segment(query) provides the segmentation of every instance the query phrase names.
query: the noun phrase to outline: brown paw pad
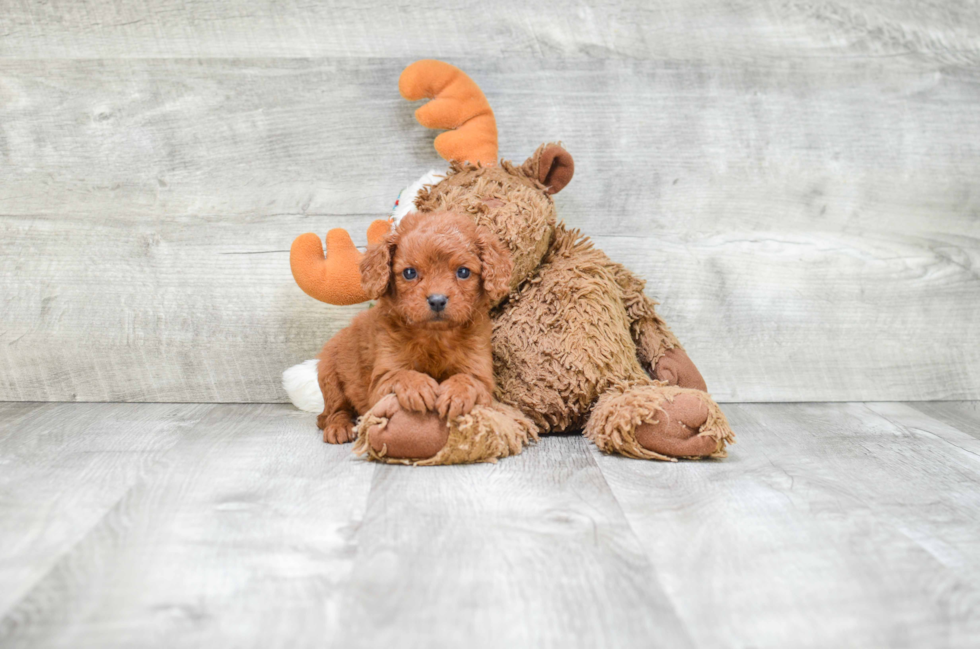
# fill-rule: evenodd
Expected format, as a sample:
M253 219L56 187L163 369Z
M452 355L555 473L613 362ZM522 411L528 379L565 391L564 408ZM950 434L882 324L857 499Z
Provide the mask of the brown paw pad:
M369 432L370 446L376 453L384 452L386 457L402 459L426 459L435 456L445 445L450 434L446 423L434 412L418 413L400 410L390 416L387 423L382 430Z
M656 378L665 381L670 385L676 385L697 390L706 391L706 385L702 376L683 349L671 349L666 351L656 365L654 372Z
M673 401L664 403L656 421L640 424L635 431L635 436L638 443L649 450L673 457L700 456L708 456L718 451L718 441L710 436L698 436L699 428L706 422L708 415L707 405L695 394L680 394L675 397Z

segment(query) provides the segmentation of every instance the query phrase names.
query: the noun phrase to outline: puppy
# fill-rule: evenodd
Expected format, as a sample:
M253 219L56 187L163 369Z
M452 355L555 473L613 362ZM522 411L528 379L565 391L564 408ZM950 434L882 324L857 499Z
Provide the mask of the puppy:
M344 443L352 440L354 420L369 411L382 397L393 393L404 410L418 412L434 410L448 420L470 412L475 405L489 405L493 389L490 307L508 294L513 263L507 250L494 235L464 216L449 213L415 214L406 215L395 230L368 250L360 262L361 285L376 305L355 317L351 324L328 341L318 357L318 377L325 408L316 421L326 443Z

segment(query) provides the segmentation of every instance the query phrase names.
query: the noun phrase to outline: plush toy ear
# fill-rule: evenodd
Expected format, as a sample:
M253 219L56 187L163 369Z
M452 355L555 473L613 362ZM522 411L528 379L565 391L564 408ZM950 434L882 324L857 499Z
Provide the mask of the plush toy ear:
M574 161L571 155L559 144L546 144L539 147L537 151L524 163L523 168L528 175L536 179L544 185L548 194L555 194L562 190L572 179L574 172Z
M396 242L396 232L390 232L379 241L369 247L360 262L359 266L361 286L369 299L378 299L387 293L391 285L392 273L392 263Z
M477 241L482 265L481 276L484 290L493 305L508 295L510 291L510 282L513 270L513 263L510 253L497 237L485 228L478 228Z

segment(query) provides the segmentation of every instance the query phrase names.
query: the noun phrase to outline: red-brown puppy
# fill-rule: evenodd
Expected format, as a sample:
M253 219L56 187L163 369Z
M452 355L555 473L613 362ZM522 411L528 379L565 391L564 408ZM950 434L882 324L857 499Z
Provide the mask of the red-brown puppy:
M324 398L324 410L316 422L324 433L324 442L343 443L353 439L353 422L386 395L394 393L403 409L414 412L436 411L447 420L469 412L476 404L489 405L493 389L490 306L507 295L513 265L508 251L490 231L477 227L471 218L449 213L407 214L395 230L367 251L360 264L362 287L378 304L356 316L350 325L329 340L318 357L319 384Z

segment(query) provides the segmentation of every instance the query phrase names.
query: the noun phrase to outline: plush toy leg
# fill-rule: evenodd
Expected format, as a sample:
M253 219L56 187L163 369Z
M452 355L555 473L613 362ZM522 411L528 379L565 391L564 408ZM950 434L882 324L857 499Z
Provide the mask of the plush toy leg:
M434 412L418 414L402 410L393 394L376 403L372 410L360 419L356 428L357 440L354 448L355 452L378 462L423 465L439 465L488 462L520 453L527 444L537 440L537 432L533 423L517 410L494 401L489 407L477 406L469 413L447 423Z
M735 437L718 405L705 392L674 386L653 384L611 389L599 398L583 433L605 452L613 452L635 458L673 461L677 458L727 457L726 444L734 443Z
M638 360L651 377L668 384L705 391L707 387L701 374L689 357L674 334L656 312L657 303L643 293L645 282L621 265L609 261L609 266L614 273L616 280L623 292L623 301L626 306L633 340L637 348Z

